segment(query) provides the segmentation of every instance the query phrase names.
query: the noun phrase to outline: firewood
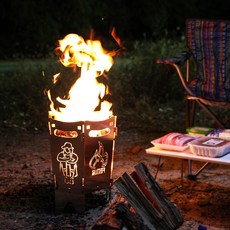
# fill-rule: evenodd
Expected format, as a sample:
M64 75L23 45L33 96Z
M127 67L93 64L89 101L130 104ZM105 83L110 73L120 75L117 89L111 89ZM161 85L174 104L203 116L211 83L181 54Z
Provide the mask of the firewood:
M170 202L164 192L160 187L158 183L156 182L154 178L150 173L148 169L145 164L141 163L135 166L135 168L137 173L140 177L142 182L144 182L145 188L149 193L150 191L151 196L154 200L161 211L163 213L165 213L165 220L169 221L172 228L176 225L180 225L183 223L183 219L180 213L178 208L174 204Z
M138 229L146 230L150 230L144 223L140 216L139 216L132 211L130 210L130 206L128 203L120 193L117 193L104 211L102 215L98 218L92 229L93 230L103 230L101 229L118 230L126 229L133 230L140 230Z
M147 167L142 163L136 165L135 170L129 175L125 173L113 183L118 189L120 193L115 196L103 213L98 219L92 230L108 229L115 230L121 229L136 230L142 229L145 230L171 230L176 229L183 223L183 219L177 207L168 200L163 191L150 173Z
M130 177L126 172L119 178L114 182L115 185L121 193L127 200L129 204L133 207L138 214L143 220L146 225L151 229L164 230L169 230L176 229L183 223L183 219L179 211L176 206L169 201L163 192L158 184L151 175L147 167L142 163L140 163L135 167L136 171L132 172Z
M137 215L132 212L128 206L123 202L121 202L117 204L115 208L117 212L117 217L121 219L123 222L126 228L126 229L139 230L150 230L144 223L140 216Z
M121 193L127 200L130 204L143 219L146 224L149 228L154 230L160 228L156 228L161 224L162 215L158 212L144 195L139 189L131 178L127 173L124 173L123 175L114 182L116 186Z
M108 207L103 211L102 215L98 218L96 222L92 228L92 230L101 230L105 229L110 230L118 230L122 229L122 220L116 217L116 205L123 199L121 195L117 193L108 205Z

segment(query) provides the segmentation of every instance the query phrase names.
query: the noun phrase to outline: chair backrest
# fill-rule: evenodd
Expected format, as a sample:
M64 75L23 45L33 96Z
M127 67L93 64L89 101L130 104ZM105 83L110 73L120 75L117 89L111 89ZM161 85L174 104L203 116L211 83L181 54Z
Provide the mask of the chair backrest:
M194 58L197 68L196 79L193 83L192 89L195 94L200 97L211 100L220 101L230 101L230 21L226 20L217 20L195 19L186 19L186 38L187 48Z

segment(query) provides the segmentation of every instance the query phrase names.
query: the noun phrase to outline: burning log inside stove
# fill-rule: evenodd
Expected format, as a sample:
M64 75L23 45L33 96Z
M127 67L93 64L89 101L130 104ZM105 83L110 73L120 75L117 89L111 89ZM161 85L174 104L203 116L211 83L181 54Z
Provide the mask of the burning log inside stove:
M105 229L120 229L124 226L129 229L162 230L169 230L176 229L183 223L183 219L177 207L168 200L158 184L153 178L145 164L139 163L135 168L136 170L129 175L125 173L119 178L114 183L120 192L124 199L119 198L104 212L102 216L98 218L97 223L94 225L93 230L101 229L102 226ZM113 212L107 211L112 207ZM111 219L113 220L111 225Z

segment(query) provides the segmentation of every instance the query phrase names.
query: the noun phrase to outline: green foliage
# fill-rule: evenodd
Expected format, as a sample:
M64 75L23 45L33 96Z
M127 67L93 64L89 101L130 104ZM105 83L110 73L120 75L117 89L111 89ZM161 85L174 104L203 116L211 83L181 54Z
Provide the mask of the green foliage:
M81 0L56 1L52 0L1 0L0 17L0 21L5 31L1 33L0 60L6 60L9 58L22 56L43 58L47 56L53 49L57 40L62 38L69 33L77 33L85 38L90 36L90 31L94 30L96 37L101 39L108 38L112 27L115 27L121 40L128 39L132 41L136 39L157 40L163 38L177 38L183 34L185 22L186 18L192 17L203 18L217 18L228 19L229 15L228 11L230 2L225 3L214 1L202 1L192 0L188 2L179 0L173 0L169 1L165 0L131 0L133 1L123 0L110 1L106 0L89 0L85 1Z
M183 48L183 41L178 41L162 40L158 42L135 42L127 48L124 55L116 57L113 67L108 73L109 85L114 110L114 114L118 115L119 124L123 129L128 128L138 128L143 129L143 124L146 130L158 130L182 129L184 126L183 90L178 78L175 74L162 72L162 67L156 64L156 59L165 56L169 56ZM60 71L62 67L56 61L54 57L44 60L26 60L0 63L0 93L1 99L0 103L1 109L1 117L2 127L11 127L27 129L47 129L47 114L49 107L48 96L44 94L44 90L50 87L52 76ZM176 126L174 121L180 118Z
M116 59L113 68L109 73L110 81L110 87L112 91L114 110L123 129L138 129L144 132L157 132L155 131L167 132L174 131L185 132L185 102L184 91L178 75L176 71L164 65L160 65L156 64L156 60L160 58L171 58L185 49L184 37L181 37L181 40L166 40L162 39L157 42L143 42L137 41L129 49L125 55ZM205 125L209 127L214 127L214 125L203 112L198 110L198 118L196 122L199 126Z
M183 91L178 78L175 73L164 71L163 66L155 64L158 58L171 56L180 50L184 50L183 41L160 40L159 42L135 42L131 48L127 52L124 56L116 58L114 65L109 73L110 85L115 104L115 110L123 110L123 108L134 108L144 100L150 107L157 103L165 103L172 99L180 100L183 96Z
M126 124L122 127L136 127L140 124L146 123L146 127L154 129L179 129L184 127L184 119L183 90L178 77L170 68L156 64L156 59L170 57L185 49L183 33L186 18L193 17L204 18L228 18L228 3L223 3L212 1L206 2L193 0L189 3L178 0L167 1L163 0L150 0L134 1L122 0L112 1L102 0L98 1L92 0L83 1L79 0L58 1L34 0L17 0L13 1L1 0L0 19L5 29L1 37L0 60L14 59L12 62L0 62L0 103L1 111L0 115L2 126L10 127L39 129L46 126L47 113L48 107L47 97L43 92L49 85L53 74L57 73L60 67L56 65L55 58L50 55L55 47L57 40L70 33L77 33L85 38L89 37L92 28L95 32L94 36L110 45L112 39L110 33L111 28L115 27L126 48L124 55L115 57L115 62L110 72L108 73L114 111L119 117L120 124ZM14 61L20 57L30 57L34 60ZM41 60L44 56L47 60Z
M1 63L1 67L6 67L4 68L0 68L1 72L0 73L0 104L1 110L0 117L1 123L2 121L1 127L9 127L19 129L31 129L35 130L43 128L45 126L46 128L48 106L47 99L44 90L49 87L51 78L48 76L54 74L58 68L57 64L50 60L22 60L24 61L11 62L7 62Z

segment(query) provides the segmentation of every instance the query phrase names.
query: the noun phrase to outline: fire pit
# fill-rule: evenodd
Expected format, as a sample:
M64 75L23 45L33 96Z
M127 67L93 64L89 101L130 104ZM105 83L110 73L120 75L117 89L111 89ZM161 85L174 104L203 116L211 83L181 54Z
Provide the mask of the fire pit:
M105 200L109 198L112 178L114 147L114 141L116 134L116 117L114 116L106 120L97 122L90 121L66 123L50 119L49 123L51 139L51 144L52 166L54 175L55 193L55 208L57 212L73 209L77 211L83 211L88 207L89 207L98 203L94 200L99 198L98 195L92 199L94 193L102 192ZM91 198L87 200L90 196Z
M61 62L65 67L72 68L72 73L76 78L73 84L69 87L69 91L59 96L54 96L53 92L56 86L61 84L61 73L54 75L54 87L48 90L48 97L50 101L49 122L52 162L52 167L54 176L55 194L55 208L56 212L63 212L64 210L81 212L93 205L97 205L98 198L103 196L105 200L109 198L112 178L115 137L117 133L116 122L116 116L113 115L111 108L112 104L105 99L109 93L108 88L102 83L97 80L98 76L103 76L105 71L109 70L113 63L112 54L104 51L99 41L89 40L85 42L82 37L75 34L71 34L66 36L63 40L59 40L59 46L56 50Z

